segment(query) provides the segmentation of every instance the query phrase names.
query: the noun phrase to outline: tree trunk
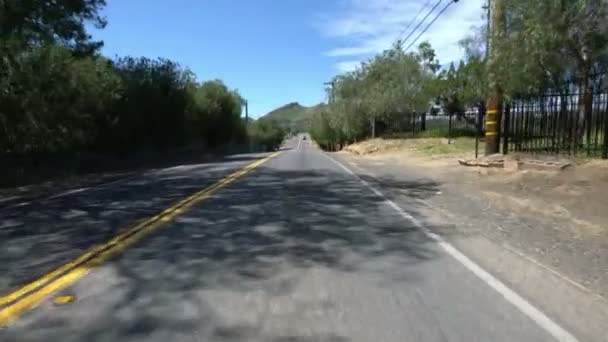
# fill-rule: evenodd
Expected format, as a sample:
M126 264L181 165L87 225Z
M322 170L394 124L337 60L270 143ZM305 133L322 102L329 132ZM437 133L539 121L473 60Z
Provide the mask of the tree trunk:
M591 67L588 62L586 62L580 74L581 81L580 86L580 92L578 104L578 112L572 128L573 129L574 149L575 152L582 144L585 133L585 126L591 123L592 112L593 94L591 75Z
M558 138L558 153L560 149L564 149L568 150L567 152L571 151L572 147L571 144L573 140L571 136L572 131L570 128L570 118L572 113L568 109L568 94L569 94L568 90L563 90L560 96L560 109L558 121L558 133L556 134Z
M486 114L486 105L485 101L481 101L478 105L478 110L476 124L477 131L479 134L482 130L484 117Z
M423 114L422 112L421 121L421 131L426 131L426 115L427 115L425 111Z
M376 121L375 117L371 119L371 136L373 140L376 136Z

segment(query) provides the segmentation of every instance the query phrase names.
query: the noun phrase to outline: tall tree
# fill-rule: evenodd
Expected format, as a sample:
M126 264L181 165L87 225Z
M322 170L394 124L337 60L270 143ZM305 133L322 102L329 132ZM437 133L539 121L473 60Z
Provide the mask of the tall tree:
M59 0L51 1L29 0L1 0L0 5L0 39L13 42L17 41L27 45L39 45L52 42L57 42L77 49L83 52L92 52L101 46L101 42L93 42L90 35L86 32L85 23L90 23L99 28L105 27L107 21L100 14L100 10L106 5L105 0Z
M589 122L592 111L592 78L594 73L605 70L608 53L608 2L601 0L546 0L542 1L512 0L506 3L509 21L508 35L500 47L502 63L508 67L510 78L510 89L512 93L544 88L549 85L558 89L567 78L577 80L581 90L579 102L579 131L572 134L579 140L582 136L583 122Z

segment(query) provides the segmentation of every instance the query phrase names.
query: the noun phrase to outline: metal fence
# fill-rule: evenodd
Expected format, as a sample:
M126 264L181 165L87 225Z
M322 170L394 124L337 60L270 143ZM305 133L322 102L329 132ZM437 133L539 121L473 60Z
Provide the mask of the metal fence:
M377 134L421 137L442 137L475 136L481 134L479 122L483 122L483 115L479 115L478 110L473 110L460 114L449 115L442 113L409 113L405 115L399 116L388 124L378 120L376 127Z
M503 129L501 133L503 140L503 152L516 151L523 152L565 154L575 155L583 153L591 157L597 157L608 158L608 100L607 75L599 75L592 79L590 97L586 98L589 110L585 110L585 102L584 95L578 82L569 82L559 89L548 92L541 96L516 98L506 105L503 114Z
M421 127L421 130L432 132L447 133L453 136L459 135L462 136L473 136L477 134L479 117L477 111L468 111L463 114L458 114L450 115L444 114L430 115L426 115L424 126L421 118L418 119L417 126Z

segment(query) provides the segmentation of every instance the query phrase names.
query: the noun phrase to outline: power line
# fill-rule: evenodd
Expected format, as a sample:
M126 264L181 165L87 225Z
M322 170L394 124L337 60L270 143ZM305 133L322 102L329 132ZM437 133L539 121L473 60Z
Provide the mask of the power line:
M415 16L404 29L400 31L399 35L397 40L400 40L406 31L410 29L414 23L419 17L421 13L422 15L423 10L427 8L430 4L432 0L428 0L420 9L416 15Z
M437 15L420 33L404 50L405 51L406 51L413 46L424 33L429 29L444 12L453 4L459 0L452 0L445 6L444 7Z
M412 30L402 42L405 43L416 31L426 20L435 10L442 2L444 0L439 0L433 7L419 23Z
M486 40L485 45L486 43L485 50L485 60L488 60L489 56L490 46L490 36L491 16L491 1L493 0L487 0L487 1L486 5L482 7L483 9L487 11L486 24Z

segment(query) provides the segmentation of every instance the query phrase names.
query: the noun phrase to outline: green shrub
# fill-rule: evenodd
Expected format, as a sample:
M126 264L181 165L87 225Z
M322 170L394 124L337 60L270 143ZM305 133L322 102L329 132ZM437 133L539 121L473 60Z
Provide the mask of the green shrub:
M286 134L285 130L277 123L275 121L267 119L261 119L254 122L249 125L249 138L252 143L263 147L265 150L269 151L278 149L281 145Z

